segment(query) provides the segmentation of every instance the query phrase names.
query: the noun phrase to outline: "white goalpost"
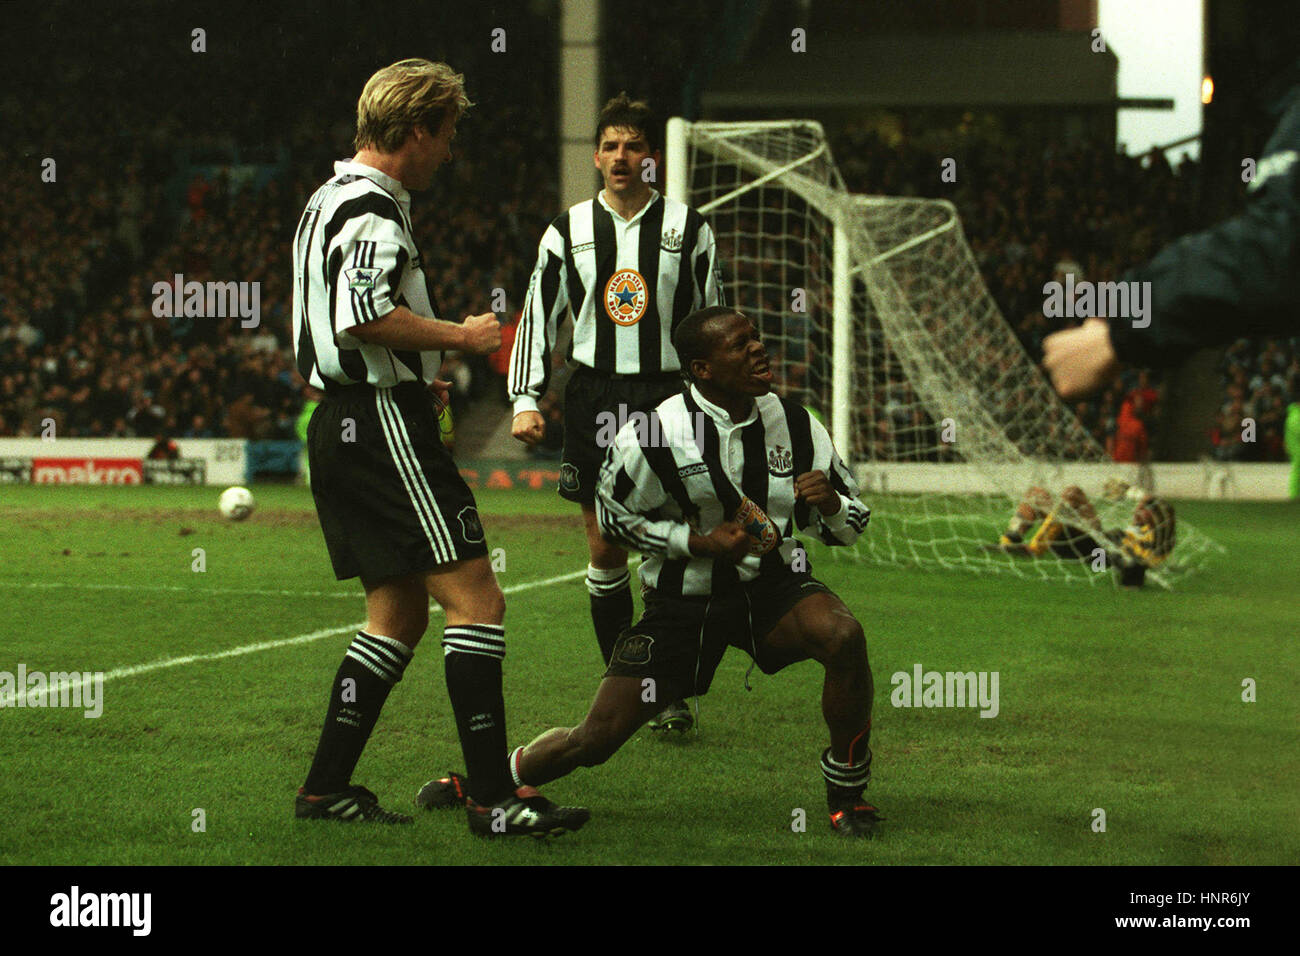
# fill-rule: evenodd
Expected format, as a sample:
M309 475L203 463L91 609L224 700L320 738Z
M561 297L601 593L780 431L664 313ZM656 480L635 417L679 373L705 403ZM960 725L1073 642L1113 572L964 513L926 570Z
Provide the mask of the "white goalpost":
M1117 490L1119 482L1158 492L1136 466L1115 464L1054 392L1005 321L983 282L954 206L947 201L855 195L847 192L820 124L808 120L692 123L674 117L667 128L667 193L701 211L715 232L728 302L755 319L771 354L779 390L823 417L842 456L851 463L873 510L870 528L854 549L830 549L863 560L1096 583L1117 577L1108 572L1120 555L1113 534L1131 524L1135 504ZM999 535L1031 487L1048 492L1056 521L1087 534L1095 560L1033 558L996 549ZM1201 567L1218 546L1180 520L1176 547L1147 577L1166 587ZM1069 485L1082 489L1096 513L1061 499Z

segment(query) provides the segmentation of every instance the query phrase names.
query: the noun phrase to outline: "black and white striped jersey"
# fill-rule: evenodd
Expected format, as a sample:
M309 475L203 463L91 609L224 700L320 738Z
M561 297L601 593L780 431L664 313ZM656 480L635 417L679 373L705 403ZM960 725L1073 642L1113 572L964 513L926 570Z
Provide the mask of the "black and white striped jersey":
M628 221L612 211L601 195L573 206L550 225L541 239L511 357L507 388L516 413L534 409L547 389L558 325L568 309L575 318L568 359L606 373L641 374L678 371L680 365L670 337L675 324L697 309L724 303L714 235L700 213L653 190L646 206Z
M602 533L647 556L638 569L642 583L668 596L713 594L793 561L797 541L791 536L794 528L811 531L829 545L851 545L866 528L871 510L859 500L856 482L836 452L825 427L796 402L771 393L756 398L750 417L734 424L728 413L703 397L694 385L659 404L650 414L635 413L617 433L607 453L596 492L596 514ZM751 538L750 553L738 566L690 555L688 544L690 533L705 534L728 519L739 523ZM815 470L822 470L841 499L840 510L829 517L795 497L794 477Z
M293 338L298 370L306 381L318 388L364 382L377 387L390 387L404 381L432 382L441 366L441 351L394 350L380 345L363 343L348 332L354 326L377 320L401 304L420 316L439 317L430 297L411 226L409 194L398 181L369 166L349 161L335 163L335 175L313 194L300 221L294 240Z

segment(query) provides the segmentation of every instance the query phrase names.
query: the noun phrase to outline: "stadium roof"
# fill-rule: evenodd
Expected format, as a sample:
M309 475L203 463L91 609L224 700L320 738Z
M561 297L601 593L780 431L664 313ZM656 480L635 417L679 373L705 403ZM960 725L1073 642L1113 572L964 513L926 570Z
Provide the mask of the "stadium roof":
M1089 32L1016 33L983 32L971 34L882 36L829 41L811 36L807 53L784 52L774 56L752 57L739 64L718 69L701 99L704 113L752 108L786 109L805 108L918 107L1113 106L1117 99L1117 59L1113 50L1094 54Z

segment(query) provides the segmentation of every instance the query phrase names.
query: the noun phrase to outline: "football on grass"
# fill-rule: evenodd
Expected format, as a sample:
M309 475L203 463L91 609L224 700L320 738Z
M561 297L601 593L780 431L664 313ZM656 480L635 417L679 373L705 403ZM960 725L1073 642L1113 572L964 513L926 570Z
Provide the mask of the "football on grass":
M244 487L235 486L226 489L219 498L219 510L223 517L236 521L242 520L248 517L254 509L254 499L252 493Z

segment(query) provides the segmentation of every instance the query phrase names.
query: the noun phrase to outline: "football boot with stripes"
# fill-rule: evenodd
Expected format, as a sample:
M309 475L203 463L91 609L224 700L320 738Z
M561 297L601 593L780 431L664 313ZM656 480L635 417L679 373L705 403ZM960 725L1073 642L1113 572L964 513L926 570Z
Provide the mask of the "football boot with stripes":
M466 777L455 772L449 772L448 776L427 782L419 791L415 799L416 805L426 810L450 809L467 805L468 781Z
M875 835L877 824L884 821L875 807L866 802L862 795L835 794L828 796L831 829L838 835L848 838L870 838Z
M301 787L295 801L295 817L302 819L319 819L349 822L369 822L389 824L412 824L414 819L410 816L388 811L379 806L377 797L369 790L360 786L352 786L347 789L336 793L316 796L307 796Z
M871 778L872 751L864 745L865 753L860 753L858 762L852 762L853 752L859 741L864 739L868 731L864 730L849 747L849 762L835 761L829 748L823 751L821 757L821 770L826 783L827 801L832 829L842 837L871 838L875 833L876 825L883 820L875 807L865 801L863 794Z
M504 800L489 806L479 806L471 799L465 800L469 826L472 833L486 837L527 835L541 838L556 836L579 829L590 819L590 810L583 808L558 806L544 797L534 787L522 786Z
M671 704L648 722L647 727L651 730L657 732L674 732L685 733L693 727L694 721L690 710L684 701L679 700Z

